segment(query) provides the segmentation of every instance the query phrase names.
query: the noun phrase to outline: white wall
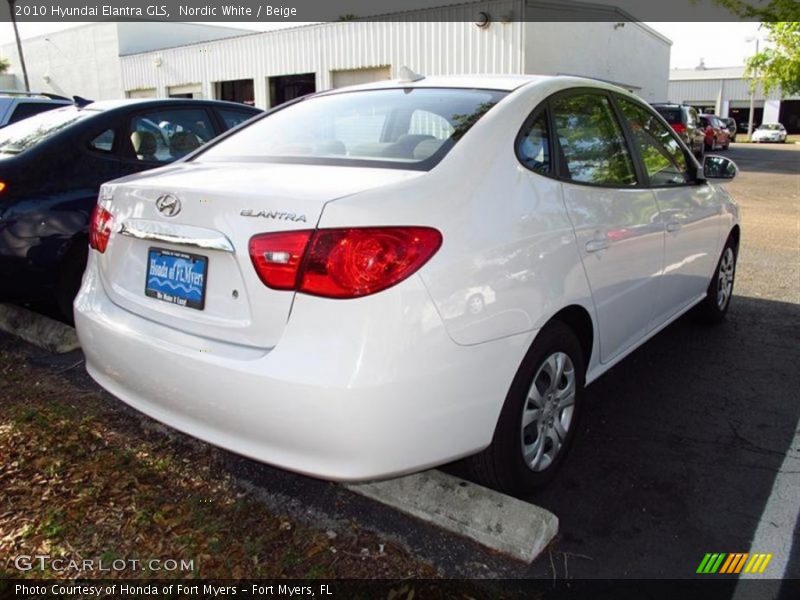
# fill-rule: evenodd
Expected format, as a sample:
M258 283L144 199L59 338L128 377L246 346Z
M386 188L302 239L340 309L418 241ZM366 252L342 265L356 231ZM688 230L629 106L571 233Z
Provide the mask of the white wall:
M664 101L667 97L671 43L642 24L628 21L622 27L612 22L529 22L525 35L526 55L525 71L534 74L564 74L590 77L629 87L647 101Z
M123 97L123 91L118 52L117 23L94 23L23 41L23 49L32 91L52 92L70 97L76 95L97 100ZM22 75L15 42L0 45L0 56L9 58L11 62L10 72L15 73L22 87Z

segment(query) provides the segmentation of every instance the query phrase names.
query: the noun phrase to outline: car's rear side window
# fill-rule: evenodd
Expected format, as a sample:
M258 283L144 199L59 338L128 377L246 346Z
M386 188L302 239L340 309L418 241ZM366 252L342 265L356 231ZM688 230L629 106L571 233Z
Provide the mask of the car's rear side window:
M262 160L266 162L280 162L424 169L432 168L471 127L507 93L500 91L475 89L435 88L408 88L353 91L309 98L268 115L209 148L197 160Z
M605 95L592 93L582 93L555 99L552 104L553 118L555 125L558 142L563 155L566 172L560 174L572 181L597 185L625 187L637 185L634 166L621 128L615 117L609 98Z

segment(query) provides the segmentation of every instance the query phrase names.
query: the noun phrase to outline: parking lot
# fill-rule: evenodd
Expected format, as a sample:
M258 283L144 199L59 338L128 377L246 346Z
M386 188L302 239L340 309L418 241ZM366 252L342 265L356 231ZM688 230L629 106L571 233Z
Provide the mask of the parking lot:
M664 331L588 388L588 404L569 459L553 485L530 500L560 517L560 533L547 552L529 566L505 559L329 484L304 478L223 453L227 471L256 484L266 504L316 526L334 520L352 520L398 542L446 575L583 578L691 578L705 552L749 552L772 493L777 472L785 469L800 417L800 378L800 145L733 145L725 154L737 161L742 172L728 188L742 208L743 230L734 300L726 323L715 327L699 326L688 315ZM81 369L64 370L76 361L74 355L38 362L64 373L80 386L93 386ZM780 540L797 539L798 529L789 532L778 523L761 552L779 552ZM800 577L800 549L795 545L792 557L775 557L775 563L787 564L786 577ZM2 349L12 351L15 342L0 334Z

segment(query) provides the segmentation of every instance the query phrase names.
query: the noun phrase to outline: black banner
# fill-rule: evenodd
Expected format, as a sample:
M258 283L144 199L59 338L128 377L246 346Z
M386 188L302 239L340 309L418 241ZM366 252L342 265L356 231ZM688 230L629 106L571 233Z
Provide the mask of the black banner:
M752 20L800 20L800 4L777 0L669 0L598 0L594 2L575 2L563 0L491 0L455 3L451 0L287 0L273 3L262 0L234 0L221 2L208 0L4 0L0 4L0 21L10 21L12 14L18 22L150 21L203 22L276 22L301 23L365 19L387 21L458 21L479 22L487 17L497 21L583 22L588 21L673 21L710 22ZM747 11L748 6L755 9L777 8L766 16ZM731 8L733 1L740 9L735 13Z
M657 600L674 600L696 598L707 600L795 600L800 597L800 580L738 579L723 577L682 580L365 580L182 580L175 579L163 580L0 580L0 598L20 600L35 599L59 599L82 600L93 598L144 599L160 598L203 599L237 598L258 600L275 599L308 599L329 600L371 598L391 600L453 599L496 600L526 599Z

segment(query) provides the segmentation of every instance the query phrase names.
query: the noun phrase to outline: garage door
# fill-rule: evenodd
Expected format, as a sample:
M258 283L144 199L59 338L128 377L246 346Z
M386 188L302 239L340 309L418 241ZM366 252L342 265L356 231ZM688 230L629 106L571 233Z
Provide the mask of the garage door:
M126 92L127 97L133 99L152 98L156 97L156 88L150 88L148 89L131 90Z
M201 84L189 84L169 87L168 90L169 96L173 98L202 98L202 89Z
M333 88L338 88L348 86L387 80L391 78L391 66L380 66L382 67L332 71L332 84Z

